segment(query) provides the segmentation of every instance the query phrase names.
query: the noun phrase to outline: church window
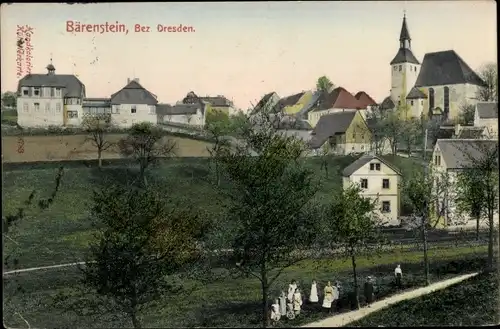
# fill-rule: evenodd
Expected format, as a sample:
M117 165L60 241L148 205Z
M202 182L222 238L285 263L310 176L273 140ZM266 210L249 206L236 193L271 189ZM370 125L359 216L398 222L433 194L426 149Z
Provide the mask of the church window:
M434 90L433 88L429 88L429 108L430 110L434 109L434 99L435 95L434 94Z
M422 99L421 102L422 107L424 102Z
M449 87L444 87L444 111L445 113L449 113Z
M399 71L402 71L402 65L399 65Z
M414 105L414 101L412 100L410 102L412 107Z

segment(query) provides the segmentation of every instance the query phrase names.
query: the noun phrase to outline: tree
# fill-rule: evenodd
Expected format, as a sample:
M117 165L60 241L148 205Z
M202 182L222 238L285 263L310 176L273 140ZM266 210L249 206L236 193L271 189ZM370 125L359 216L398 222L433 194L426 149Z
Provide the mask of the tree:
M379 229L382 222L375 211L378 201L363 197L360 187L356 185L351 185L339 193L327 207L324 217L322 232L325 234L323 239L329 247L334 249L340 247L342 255L351 260L352 266L354 285L354 290L353 295L356 308L359 308L359 293L356 258L362 252L370 251L371 255L381 250L382 243L383 239Z
M231 201L227 208L227 225L231 230L223 228L224 233L230 231L227 241L232 245L237 269L242 273L256 278L260 281L262 294L262 323L265 328L268 324L269 314L269 291L275 281L286 268L305 258L295 251L310 245L314 239L318 220L314 215L316 207L312 199L319 189L313 172L305 167L301 157L305 150L303 142L293 136L287 136L272 129L273 124L265 125L260 123L259 128L247 130L241 143L226 147L218 154L219 160L228 178L228 189L227 194Z
M321 159L321 165L320 170L324 169L325 173L325 177L327 178L329 177L328 166L328 160L330 155L332 151L332 147L329 142L324 143L322 147L321 148L321 155L320 153Z
M474 124L475 110L475 106L471 104L469 104L465 102L465 103L461 104L460 109L458 120L458 123L462 125L472 125Z
M383 127L386 137L391 149L392 155L397 155L397 148L400 141L402 137L403 125L402 119L401 121L397 112L391 112L387 114Z
M402 120L400 124L401 124L400 130L401 136L401 141L404 142L408 156L411 157L412 151L416 149L418 145L421 145L421 141L423 136L422 133L423 129L422 128L422 123L420 118L411 118L406 120Z
M322 76L317 79L316 87L317 91L328 92L330 92L331 89L334 88L334 84L331 81L327 76Z
M479 88L477 96L478 100L482 101L493 102L498 102L498 78L497 63L487 63L481 67L478 73L481 78L485 83L485 85Z
M173 140L166 138L165 133L161 128L153 126L151 123L145 122L135 124L130 128L128 136L122 139L118 142L118 146L122 155L126 157L132 158L139 164L140 168L139 179L147 186L147 180L144 172L153 164L157 162L160 158L172 156L175 154L176 143Z
M426 284L430 285L428 250L427 232L430 227L436 227L440 218L444 215L447 198L451 196L452 186L448 174L426 166L410 172L403 178L402 185L402 194L411 210L412 216L417 225L416 225L420 231L423 245L424 270L425 274ZM432 219L431 214L437 217Z
M366 120L371 132L371 149L374 150L375 154L383 154L386 142L388 141L385 126L386 128L387 118L389 113L385 110L383 110L378 106L373 106L371 110L367 114L367 120Z
M498 177L498 142L492 141L490 143L480 144L467 143L471 148L461 150L465 156L465 162L469 163L464 165L464 169L458 174L457 181L457 209L459 213L466 213L472 215L476 220L477 237L479 234L479 222L481 218L486 218L488 223L489 231L488 254L488 267L492 270L494 253L493 247L494 239L494 216L498 211Z
M2 96L1 101L2 99L2 105L6 107L11 107L16 108L17 106L17 96L15 92L12 92L8 91L2 94Z
M119 186L110 186L94 193L91 214L94 226L97 230L94 241L89 246L89 256L85 267L81 268L83 285L128 316L134 328L141 328L140 313L149 303L163 297L181 293L182 285L178 286L172 276L181 271L197 260L199 254L196 239L200 232L199 222L189 212L170 209L165 201L165 196L150 188L141 189Z
M98 167L102 169L102 153L112 147L114 144L107 140L106 136L109 130L110 126L108 118L105 114L103 115L88 116L84 119L82 123L84 128L88 134L86 139L91 142L93 146L97 148L98 162Z

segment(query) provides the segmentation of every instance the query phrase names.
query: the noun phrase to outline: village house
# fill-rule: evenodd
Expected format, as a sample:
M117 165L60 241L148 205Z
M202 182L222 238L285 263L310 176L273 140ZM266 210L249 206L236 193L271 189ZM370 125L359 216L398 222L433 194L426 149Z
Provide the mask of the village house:
M230 116L235 115L237 111L232 101L228 99L223 95L213 96L205 96L203 97L199 96L192 91L191 90L181 102L183 104L204 104L210 106L205 107L208 114L212 111L217 111L226 114Z
M333 113L337 112L356 111L363 108L359 101L350 93L342 87L337 87L329 93L323 92L312 107L313 107L308 113L308 120L312 127L316 126L322 116Z
M487 128L488 132L489 132L490 138L497 139L498 137L498 102L480 102L476 104L474 119L474 127L483 127Z
M361 189L362 196L370 198L377 201L378 206L376 212L384 225L400 225L400 186L401 174L399 170L381 157L375 155L365 154L359 158L348 166L343 171L343 184L344 188L348 188L352 184L358 184Z
M317 155L324 152L332 154L345 155L353 153L363 153L370 150L371 138L371 133L364 118L358 111L344 111L342 112L335 112L321 116L321 117L311 133L312 135L309 146Z
M206 105L202 103L197 103L193 104L177 104L173 105L165 104L158 104L156 109L157 115L157 120L158 124L182 125L186 125L200 128L204 127L205 123L206 116L205 115Z
M443 120L458 118L460 106L464 103L476 104L477 100L476 96L479 89L485 86L484 82L454 50L439 51L425 54L422 65L413 53L411 47L411 39L407 23L406 16L404 16L399 39L399 49L396 55L390 63L391 69L391 84L390 95L381 102L381 109L398 109L405 112L399 114L405 118L427 116L437 116Z
M456 205L457 189L455 185L457 181L458 175L461 171L471 168L475 165L473 161L479 161L486 153L498 148L498 140L484 139L438 139L434 148L431 163L434 169L435 178L434 183L434 190L438 197L432 211L433 220L437 227L442 227L451 229L462 228L470 228L475 227L476 223L475 219L469 214L459 213ZM498 211L495 215L498 223ZM444 179L448 183L443 183ZM485 225L486 223L480 224Z

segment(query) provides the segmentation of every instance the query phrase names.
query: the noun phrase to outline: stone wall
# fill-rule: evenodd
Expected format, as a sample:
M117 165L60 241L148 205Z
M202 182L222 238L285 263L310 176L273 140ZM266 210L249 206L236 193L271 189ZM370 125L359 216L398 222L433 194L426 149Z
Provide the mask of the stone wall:
M2 136L2 158L5 163L48 161L91 160L97 158L97 149L93 146L91 141L86 140L87 135L62 135L58 136ZM181 157L208 157L209 155L207 148L211 146L209 142L173 136L167 138L174 140L176 144L176 156ZM113 147L103 152L102 159L113 159L122 158L117 149ZM112 142L116 142L127 135L123 134L110 134L107 139Z

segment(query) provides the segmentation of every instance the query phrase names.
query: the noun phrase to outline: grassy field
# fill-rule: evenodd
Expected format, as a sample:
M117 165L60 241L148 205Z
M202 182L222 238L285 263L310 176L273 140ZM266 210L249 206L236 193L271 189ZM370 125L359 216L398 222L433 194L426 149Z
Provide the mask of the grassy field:
M16 125L17 123L17 110L5 110L1 112L1 120L2 124L11 125Z
M349 326L374 327L380 326L405 327L428 326L471 326L490 325L498 323L499 308L498 289L498 273L482 273L477 276L460 283L439 291L411 300L401 302L387 309L379 311L349 325Z
M253 278L235 278L230 276L228 271L223 269L214 269L220 277L208 284L185 280L186 287L195 287L191 294L172 297L166 296L146 307L141 317L144 327L258 327L260 323L260 282ZM29 322L32 327L62 328L105 327L131 327L130 321L122 314L95 314L79 315L65 309L76 301L71 298L55 303L56 297L62 293L71 293L78 285L78 270L74 268L52 270L20 274L4 280L4 318L7 325L14 327L26 327L25 323L16 312ZM404 289L411 289L422 285L424 281L422 276L423 268L421 261L422 255L418 252L391 252L376 258L361 257L358 261L358 274L361 283L368 274L374 277L377 285L376 298L381 298L400 292L393 284L393 270L396 264L400 264L405 272ZM350 261L339 259L306 260L286 270L272 288L271 295L276 297L281 289L285 289L290 279L296 279L303 290L304 296L308 296L310 284L313 279L317 280L321 289L328 280L341 282L342 288L338 312L349 311L346 295L352 288L352 277ZM439 281L463 273L473 272L483 267L485 263L485 247L477 248L459 248L430 251L431 267L431 281ZM292 321L283 321L284 326L297 326L323 318L327 315L315 306L306 304L301 316Z

